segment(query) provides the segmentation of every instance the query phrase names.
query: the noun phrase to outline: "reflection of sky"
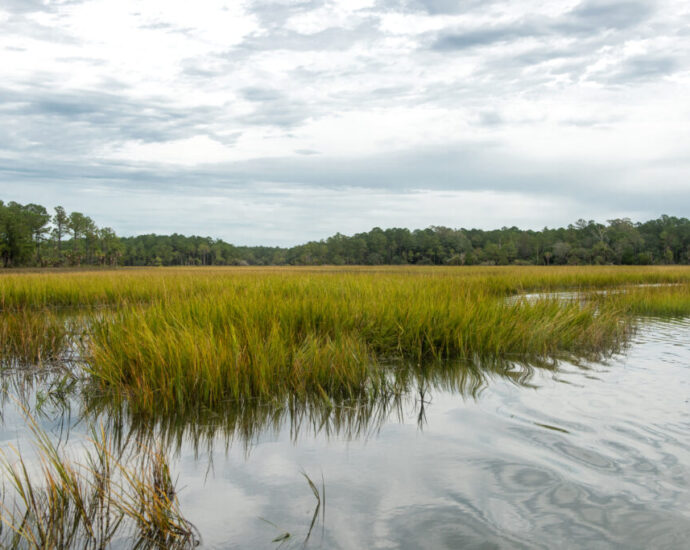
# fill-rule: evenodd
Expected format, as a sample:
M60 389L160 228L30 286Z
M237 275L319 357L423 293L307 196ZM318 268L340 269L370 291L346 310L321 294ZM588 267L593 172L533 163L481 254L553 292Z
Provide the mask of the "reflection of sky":
M385 425L375 439L364 442L317 438L292 443L284 431L278 439L257 443L247 459L240 448L214 455L214 468L205 485L206 463L183 456L179 466L183 505L211 547L244 546L266 547L279 531L257 518L264 517L300 539L307 530L316 501L299 472L303 468L317 481L323 471L327 495L324 548L425 548L492 547L574 547L677 548L690 536L690 415L687 402L690 391L689 349L680 343L690 340L690 324L657 324L652 332L642 331L627 354L586 371L567 365L555 375L543 371L537 375L535 391L496 379L477 402L449 394L434 394L423 432L417 428L417 416L412 411L403 422ZM320 531L309 544L319 548Z
M325 529L319 520L307 546L315 548L612 548L681 548L690 536L690 348L690 323L655 323L637 335L626 354L585 370L566 364L557 372L535 370L532 389L495 377L477 400L439 391L427 396L426 422L420 430L413 397L399 421L394 416L368 439L304 435L293 441L288 427L259 436L248 453L238 442L226 453L220 437L214 453L195 456L191 445L184 446L173 462L183 510L202 533L207 548L273 548L272 539L286 531L293 535L283 547L301 547L317 503L300 471L304 470L320 486L322 473L326 488ZM3 442L15 438L11 425L19 419L6 407Z

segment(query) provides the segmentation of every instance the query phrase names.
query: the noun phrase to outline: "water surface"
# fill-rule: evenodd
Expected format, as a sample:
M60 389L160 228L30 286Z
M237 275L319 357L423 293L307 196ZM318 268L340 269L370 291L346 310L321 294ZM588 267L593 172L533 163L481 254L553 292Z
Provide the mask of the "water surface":
M690 538L690 351L690 321L645 321L625 351L604 362L574 365L563 361L554 369L507 365L480 376L469 372L460 384L458 377L420 379L416 389L400 397L338 411L312 410L298 407L275 410L268 407L236 412L229 418L207 417L192 425L174 423L156 431L156 438L166 440L183 510L202 534L204 548L341 548L346 549L493 548L682 549ZM70 414L63 407L51 405L43 381L27 393L35 405L37 386L43 393L41 424L76 448L93 418L83 414L79 399L69 398ZM28 435L13 400L5 400L0 440L29 448ZM147 427L132 427L126 418L121 424L123 434L134 433L144 440ZM303 474L315 481L322 501L315 518L317 501Z

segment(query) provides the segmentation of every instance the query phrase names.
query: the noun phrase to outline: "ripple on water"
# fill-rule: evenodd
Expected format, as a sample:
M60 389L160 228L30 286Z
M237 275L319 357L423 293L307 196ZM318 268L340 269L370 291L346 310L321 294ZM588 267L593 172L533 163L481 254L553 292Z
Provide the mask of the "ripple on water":
M563 363L557 371L526 369L519 380L494 374L474 397L430 388L422 415L419 400L408 398L397 413L385 414L364 428L365 438L334 428L330 436L313 428L295 432L289 417L251 436L249 445L236 433L226 452L224 437L212 434L206 447L181 434L172 467L178 482L182 507L202 531L206 548L276 548L270 541L281 532L292 534L281 548L474 549L678 549L688 547L690 524L690 321L645 322L626 352L585 368ZM326 518L304 546L316 502L301 473L302 469L318 481L323 471L326 493ZM20 439L25 448L26 431L11 402L4 403L1 442ZM86 428L75 413L66 420L48 414L39 421L58 435L63 424L73 426L78 441Z

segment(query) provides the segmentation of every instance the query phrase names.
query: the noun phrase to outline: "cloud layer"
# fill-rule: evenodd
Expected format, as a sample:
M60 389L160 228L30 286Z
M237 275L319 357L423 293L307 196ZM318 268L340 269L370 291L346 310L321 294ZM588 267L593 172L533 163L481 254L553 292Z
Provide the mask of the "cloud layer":
M380 226L542 226L568 223L578 218L653 217L662 214L690 214L690 155L687 151L690 106L685 97L689 87L690 7L685 1L588 1L458 2L446 0L301 0L211 1L196 5L181 1L62 0L5 0L0 6L0 176L2 199L78 208L123 234L176 231L209 234L239 243L287 244Z

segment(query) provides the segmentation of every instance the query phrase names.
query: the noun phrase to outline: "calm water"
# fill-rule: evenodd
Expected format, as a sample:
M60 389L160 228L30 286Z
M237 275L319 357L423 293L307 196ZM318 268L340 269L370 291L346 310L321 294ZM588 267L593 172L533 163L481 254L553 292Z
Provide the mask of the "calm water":
M435 380L398 400L327 414L319 411L257 410L229 419L209 418L194 427L168 427L159 438L166 437L183 510L203 535L203 548L339 548L348 549L492 548L675 549L690 545L690 321L644 323L626 351L603 363L578 366L562 362L556 369L500 368L485 378L469 375L458 382ZM41 423L76 448L90 420L82 418L75 399L70 413L44 405ZM5 400L1 442L30 447L23 422L12 401ZM314 518L317 502L302 472L308 474L321 490L322 504ZM287 532L291 537L271 542Z

